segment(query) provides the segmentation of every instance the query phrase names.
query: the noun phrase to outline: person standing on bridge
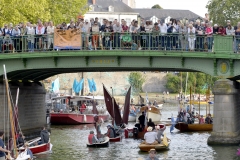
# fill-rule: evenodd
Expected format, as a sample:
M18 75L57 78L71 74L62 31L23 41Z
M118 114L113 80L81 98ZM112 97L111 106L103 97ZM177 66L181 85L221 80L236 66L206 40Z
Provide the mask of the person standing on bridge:
M190 51L194 51L195 47L195 29L192 24L189 24L188 32L188 36L189 46Z

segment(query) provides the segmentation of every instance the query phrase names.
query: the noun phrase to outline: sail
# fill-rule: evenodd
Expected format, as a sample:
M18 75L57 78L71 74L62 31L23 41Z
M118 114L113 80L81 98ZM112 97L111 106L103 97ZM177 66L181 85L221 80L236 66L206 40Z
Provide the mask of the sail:
M92 85L93 91L96 91L97 90L96 85L96 84L93 78L92 79Z
M92 113L94 114L98 114L98 109L97 111L95 100L93 100L93 104L92 102L93 108Z
M116 102L114 97L114 110L115 116L114 121L115 119L115 124L118 125L122 124L123 122L120 112L119 107Z
M89 91L92 92L93 92L93 84L92 80L88 79Z
M113 109L112 98L109 93L106 89L104 85L103 84L104 97L107 110L113 119L115 117L114 114Z
M83 86L84 78L82 78L82 80L78 83L77 84L75 89L75 93L77 93L77 94L81 91L83 87L81 86Z
M128 124L129 111L130 107L130 99L131 91L131 87L130 87L125 97L124 109L123 118L123 123Z

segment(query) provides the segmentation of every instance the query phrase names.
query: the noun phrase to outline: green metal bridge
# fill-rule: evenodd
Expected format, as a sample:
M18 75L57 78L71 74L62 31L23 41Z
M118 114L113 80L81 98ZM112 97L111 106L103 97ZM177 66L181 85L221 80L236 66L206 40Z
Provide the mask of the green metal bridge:
M222 78L229 78L237 81L240 77L240 54L233 53L233 42L232 37L218 37L214 37L214 48L213 52L195 52L156 50L102 50L90 51L86 50L70 51L60 51L38 52L5 53L0 55L0 65L5 64L8 72L8 77L10 80L35 81L43 80L51 76L63 73L82 72L111 71L190 71L198 71ZM3 70L0 66L0 76L3 76Z

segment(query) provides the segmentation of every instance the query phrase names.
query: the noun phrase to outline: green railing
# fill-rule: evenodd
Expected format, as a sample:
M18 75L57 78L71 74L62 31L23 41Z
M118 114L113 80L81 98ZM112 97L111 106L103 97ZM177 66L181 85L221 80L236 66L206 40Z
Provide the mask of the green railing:
M215 35L212 37L208 37L205 35L198 35L176 34L148 33L111 33L101 32L103 33L89 34L81 33L82 40L79 46L80 50L155 50L155 51L159 50L179 52L195 51L202 52L226 52L231 53L240 51L240 37L230 36L223 36ZM18 36L0 37L0 53L28 52L44 51L48 51L75 50L67 45L65 49L58 49L58 46L54 46L54 35L27 35L25 36Z

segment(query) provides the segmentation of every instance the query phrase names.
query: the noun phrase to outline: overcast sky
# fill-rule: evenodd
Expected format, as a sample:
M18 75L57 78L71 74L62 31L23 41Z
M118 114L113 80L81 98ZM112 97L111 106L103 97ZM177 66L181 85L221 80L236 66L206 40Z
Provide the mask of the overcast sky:
M203 17L205 16L205 13L207 13L207 9L206 6L209 0L135 0L136 4L136 8L151 8L153 5L158 4L163 8L166 9L177 9L190 10L195 13Z

